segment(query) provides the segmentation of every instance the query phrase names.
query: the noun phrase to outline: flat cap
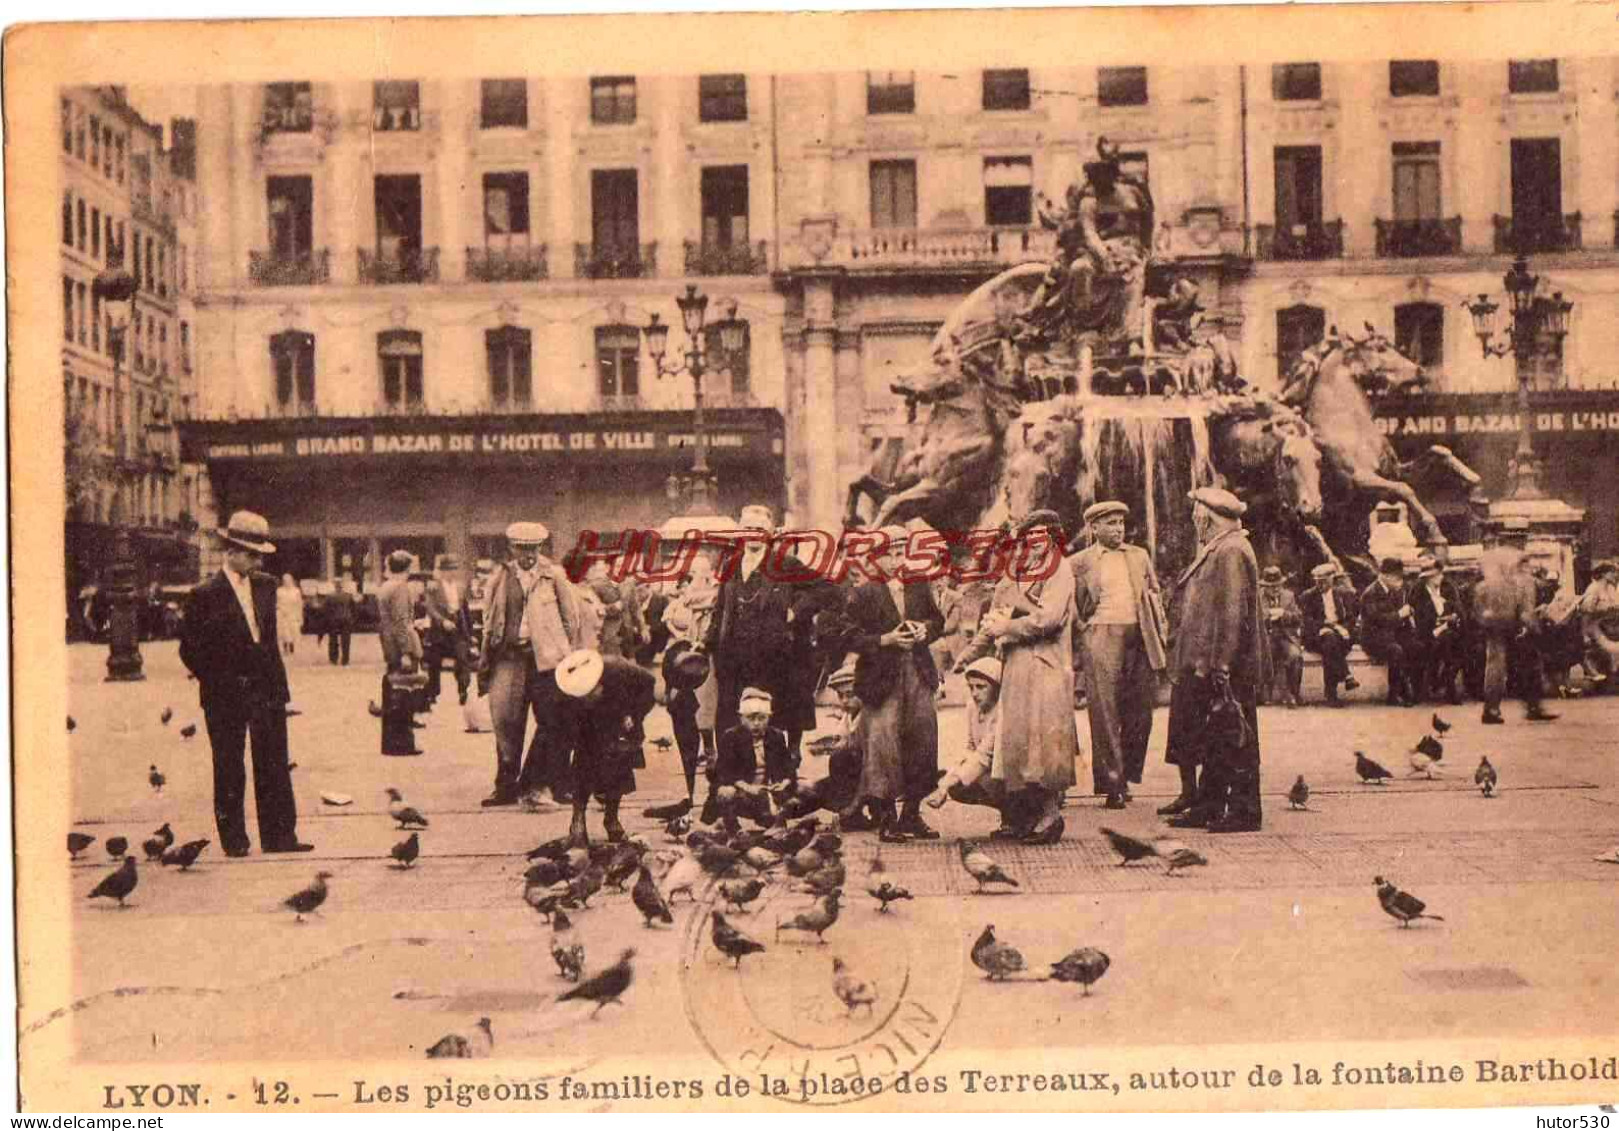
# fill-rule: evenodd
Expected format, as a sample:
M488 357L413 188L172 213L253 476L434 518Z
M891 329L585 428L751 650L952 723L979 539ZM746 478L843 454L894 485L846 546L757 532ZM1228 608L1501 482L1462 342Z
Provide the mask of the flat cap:
M748 687L740 694L738 710L739 714L747 713L750 703L755 711L762 710L769 713L773 707L773 699L769 692L753 687Z
M506 537L508 542L515 545L541 545L550 538L550 532L541 522L514 522L506 529Z
M1029 513L1017 523L1017 533L1021 534L1034 530L1062 530L1062 519L1055 511L1041 507Z
M1318 580L1329 579L1336 576L1338 572L1337 568L1329 563L1321 563L1312 568L1311 573L1312 578Z
M1201 487L1189 492L1188 497L1195 503L1201 504L1216 513L1229 518L1239 518L1247 511L1247 506L1229 491L1216 487Z
M1114 500L1096 502L1085 510L1083 514L1083 519L1087 524L1114 514L1129 515L1129 508L1125 503Z

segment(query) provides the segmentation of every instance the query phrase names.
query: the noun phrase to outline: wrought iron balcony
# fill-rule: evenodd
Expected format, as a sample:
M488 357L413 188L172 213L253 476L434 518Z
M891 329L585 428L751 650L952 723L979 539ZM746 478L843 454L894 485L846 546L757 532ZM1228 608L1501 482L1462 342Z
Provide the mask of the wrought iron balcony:
M547 244L501 247L467 247L466 252L466 273L469 280L485 282L536 281L548 278L548 263Z
M1343 221L1335 220L1328 222L1313 222L1284 226L1256 225L1256 259L1274 261L1311 261L1343 257Z
M742 243L725 246L687 240L684 244L685 260L685 275L690 276L762 275L768 273L767 241L762 241L752 244Z
M303 256L281 256L271 252L249 251L249 278L254 286L320 285L330 282L330 265L328 248L318 248Z
M581 243L576 244L575 271L577 277L595 279L624 279L650 277L656 274L656 242L637 245L597 245Z
M1577 212L1563 215L1494 216L1494 247L1497 254L1527 254L1578 251L1582 249L1582 213Z
M1458 216L1447 219L1397 220L1393 221L1375 220L1377 257L1398 258L1451 255L1460 254L1462 247L1462 219Z
M1050 258L1054 245L1054 234L1038 228L985 227L981 228L895 228L855 230L839 235L829 260L861 268L903 267L908 268L996 268Z
M419 249L403 249L389 253L363 248L358 249L358 272L360 283L379 285L437 283L439 278L438 260L439 250L436 246Z

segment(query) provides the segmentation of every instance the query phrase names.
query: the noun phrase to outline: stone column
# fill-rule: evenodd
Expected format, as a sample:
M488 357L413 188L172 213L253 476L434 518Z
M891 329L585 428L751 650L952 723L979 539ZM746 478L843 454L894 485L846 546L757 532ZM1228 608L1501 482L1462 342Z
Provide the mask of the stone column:
M1336 217L1344 222L1344 254L1349 257L1371 254L1375 247L1375 218L1384 215L1392 216L1392 204L1378 200L1392 152L1374 109L1378 96L1378 76L1386 81L1387 63L1342 63L1337 66L1339 116L1333 163L1328 165L1324 176L1329 193L1336 185L1337 199L1323 219L1330 223Z
M684 241L691 229L687 225L686 190L686 169L691 168L695 176L695 163L682 160L682 113L684 86L694 81L689 77L669 76L647 81L655 98L653 113L655 136L646 198L642 208L643 224L641 236L642 243L657 241L657 277L676 278L684 275Z
M576 89L585 81L577 77L544 80L546 182L548 187L548 263L550 278L573 278L575 273L574 246L579 237L575 215L576 185L582 184L588 205L588 182L576 177L573 159L573 109L581 97Z
M1612 125L1614 60L1593 57L1563 61L1573 72L1570 82L1578 95L1577 138L1578 170L1576 192L1565 200L1564 212L1582 211L1582 241L1585 251L1619 247L1619 232L1615 231L1616 188L1619 184L1619 137Z
M831 531L839 530L838 481L838 453L840 430L836 409L836 296L835 277L829 274L807 276L804 285L804 401L802 414L788 417L788 427L798 434L788 436L788 448L804 451L808 482L792 502L795 511L810 528Z
M482 191L480 186L469 186L469 114L476 111L476 80L444 80L426 84L429 95L436 103L438 150L436 165L436 231L431 233L439 248L439 278L441 282L461 282L464 278L468 194Z
M372 191L371 170L367 159L370 117L357 103L354 88L344 83L331 83L326 86L334 119L334 129L324 159L324 218L319 237L329 251L330 277L333 284L353 285L358 279L358 247L373 245L373 233L363 228L363 218L370 215L372 204L366 199Z
M1498 62L1456 62L1448 68L1455 75L1459 99L1454 137L1457 150L1453 167L1457 172L1452 186L1446 186L1446 214L1462 216L1464 252L1485 254L1494 250L1493 216L1499 209L1500 186L1507 177L1502 165L1509 160L1507 148L1500 136L1499 109L1492 106L1491 78L1498 82L1502 65Z

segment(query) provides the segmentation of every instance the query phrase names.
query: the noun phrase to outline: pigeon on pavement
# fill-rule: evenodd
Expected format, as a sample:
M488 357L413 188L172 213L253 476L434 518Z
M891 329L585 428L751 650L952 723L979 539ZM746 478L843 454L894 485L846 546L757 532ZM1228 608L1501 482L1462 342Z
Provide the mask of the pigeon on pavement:
M160 721L165 727L169 724L173 717L173 712L171 707L165 706L160 714Z
M878 999L876 987L852 972L841 957L834 956L832 965L833 975L833 991L851 1014L857 1007L864 1006L868 1015L872 1013L875 1003Z
M1497 772L1486 756L1483 756L1475 772L1474 781L1485 798L1489 798L1493 796L1498 780Z
M1432 716L1431 721L1432 727L1436 735L1443 735L1452 729L1452 725L1445 720L1436 712Z
M420 850L419 833L414 831L406 839L393 845L390 854L402 869L409 869L418 857Z
M1094 948L1084 947L1074 951L1052 964L1051 975L1052 980L1067 982L1079 982L1084 987L1084 995L1088 997L1090 986L1101 979L1110 966L1111 961L1108 955Z
M605 867L605 882L618 891L622 891L625 883L632 877L637 875L645 849L638 845L627 843L614 846L616 851Z
M128 841L126 837L120 836L109 838L105 841L105 847L110 857L118 859L126 855L128 847Z
M1167 861L1167 874L1174 875L1186 868L1198 866L1207 866L1208 862L1207 858L1195 850L1179 842L1170 841L1157 844L1158 854Z
M690 900L695 901L694 887L703 878L703 871L700 861L688 852L668 868L662 879L663 896L666 900L672 901L676 892L684 891Z
M577 984L582 976L585 962L585 952L583 944L577 941L572 932L572 925L565 913L559 910L553 915L552 924L551 954L561 976Z
M633 982L633 969L631 961L635 955L634 949L625 949L616 963L558 997L557 1001L581 1000L595 1002L596 1008L591 1015L593 1019L608 1003L622 1004L620 998Z
M1369 758L1362 751L1355 751L1355 769L1363 783L1382 785L1392 776L1389 771L1379 764Z
M758 898L765 888L765 880L758 878L752 878L744 880L721 881L718 886L720 894L733 911L741 911L749 903Z
M181 871L187 871L196 860L200 854L210 843L209 839L204 838L188 842L170 851L163 853L161 857L162 864L166 866L177 865Z
M304 915L314 913L325 901L328 894L327 879L332 878L333 874L326 871L318 871L311 885L295 893L283 901L283 905L296 912L295 922L302 923Z
M1424 735L1417 744L1416 750L1438 761L1443 758L1444 748L1439 739L1431 735Z
M1310 788L1301 773L1288 792L1290 807L1295 810L1307 810L1307 804L1310 794Z
M430 1059L457 1058L479 1058L488 1056L493 1044L491 1021L487 1016L479 1019L471 1037L455 1034L446 1035L426 1051L426 1057Z
M1435 757L1420 750L1412 750L1409 755L1409 762L1411 769L1407 776L1412 777L1422 775L1428 780L1433 780L1436 775L1435 768L1437 761Z
M416 809L403 804L402 796L399 790L390 786L385 792L390 800L388 812L401 829L410 828L425 829L430 822Z
M547 858L560 861L564 858L570 846L569 837L559 837L540 844L526 853L526 860L536 860L542 858Z
M197 725L194 723L189 723L181 728L180 733L181 737L188 740L194 737L197 732Z
M73 716L69 715L66 718L66 725L68 733L73 733L76 729L77 724Z
M744 851L743 858L749 865L762 872L767 871L781 864L783 858L777 853L762 846L754 846Z
M841 891L835 890L818 899L812 907L785 921L778 919L776 933L778 937L782 928L816 934L818 943L824 944L824 932L835 924L839 917Z
M153 837L162 840L165 851L173 846L176 839L169 822L165 822L159 829L154 832Z
M162 838L154 836L144 841L142 846L147 862L160 861L167 850Z
M1374 877L1380 904L1385 912L1400 922L1402 927L1407 927L1412 920L1422 918L1443 921L1443 916L1425 914L1426 903L1410 894L1397 888L1380 876Z
M159 770L154 763L149 768L148 782L156 793L161 794L163 787L166 783L166 777Z
M886 868L879 853L873 858L869 867L865 890L871 896L879 902L879 912L887 912L889 903L901 900L910 900L914 897L907 889L895 885L886 878Z
M90 891L87 898L111 898L116 899L120 908L126 907L125 900L134 890L138 882L138 876L134 856L125 856L121 865L118 869L102 879L94 889Z
M1008 876L992 858L970 841L963 839L960 843L960 852L963 865L966 870L976 881L978 891L982 891L986 883L999 883L1019 888L1018 881Z
M1108 839L1114 850L1121 858L1118 866L1122 867L1145 858L1159 855L1158 849L1152 844L1115 831L1106 827L1101 827L1099 831Z
M67 840L67 846L72 859L77 859L79 854L95 842L96 838L84 833L71 831L66 834Z
M643 927L651 927L656 920L669 924L673 923L672 912L645 864L639 864L637 879L631 893L632 903L643 918Z
M741 959L750 954L765 952L765 946L728 923L721 912L715 910L711 915L711 937L714 947L727 957L732 959L734 968L739 968Z
M1025 967L1023 956L1017 949L996 939L993 925L987 925L973 946L971 952L971 959L974 965L985 972L989 980L1000 980L1009 974L1022 971Z

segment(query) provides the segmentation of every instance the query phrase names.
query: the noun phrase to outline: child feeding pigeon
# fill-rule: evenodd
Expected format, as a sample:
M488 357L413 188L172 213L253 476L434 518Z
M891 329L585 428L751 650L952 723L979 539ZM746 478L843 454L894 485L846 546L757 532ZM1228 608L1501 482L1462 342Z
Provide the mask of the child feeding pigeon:
M1002 663L993 657L983 657L965 668L965 678L972 702L968 718L967 745L962 757L941 779L936 789L927 799L929 806L938 810L948 800L1003 809L1004 798L993 779L985 779L992 766L999 723L998 705L1002 679ZM1003 825L1012 823L1003 814Z

